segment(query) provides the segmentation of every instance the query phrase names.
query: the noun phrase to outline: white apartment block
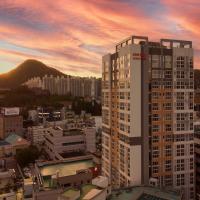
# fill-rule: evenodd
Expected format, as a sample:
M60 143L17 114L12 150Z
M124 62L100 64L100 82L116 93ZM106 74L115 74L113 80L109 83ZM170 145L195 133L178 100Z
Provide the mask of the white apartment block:
M63 129L60 127L53 127L49 128L49 134L45 135L45 149L46 151L52 159L60 159L60 155L63 154L76 153L74 152L81 153L85 153L89 152L92 153L96 152L96 132L95 128L75 129Z
M157 186L176 189L181 191L184 199L194 199L195 190L194 185L194 140L193 117L194 106L193 103L194 96L193 67L193 55L192 42L166 39L161 39L160 42L150 42L147 37L136 36L132 36L117 44L115 53L103 56L102 65L102 171L103 175L108 177L113 188L135 185L148 184L153 181Z
M49 130L50 128L49 127L39 126L35 126L31 127L28 127L27 134L27 138L32 144L36 145L40 145L44 143L45 139L45 137L44 136L48 134L49 134L50 131Z
M85 78L72 76L68 76L64 77L65 76L58 77L60 76L54 77L53 75L49 76L45 75L45 76L41 78L39 77L35 77L30 79L22 85L25 85L29 87L27 88L40 88L46 90L47 90L53 95L66 95L71 94L72 96L91 97L97 99L101 96L101 79L95 78L93 77L89 78Z

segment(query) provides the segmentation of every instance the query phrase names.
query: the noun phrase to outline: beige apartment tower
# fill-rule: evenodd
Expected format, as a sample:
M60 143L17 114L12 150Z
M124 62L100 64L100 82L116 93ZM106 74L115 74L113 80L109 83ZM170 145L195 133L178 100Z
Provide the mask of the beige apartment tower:
M147 37L136 36L132 36L117 44L115 53L103 56L102 65L102 153L102 173L109 178L110 183L113 188L124 187L132 185L150 184L165 188L180 190L184 199L194 199L194 145L193 112L194 85L193 74L193 55L192 42L188 41L161 39L160 42L150 42Z

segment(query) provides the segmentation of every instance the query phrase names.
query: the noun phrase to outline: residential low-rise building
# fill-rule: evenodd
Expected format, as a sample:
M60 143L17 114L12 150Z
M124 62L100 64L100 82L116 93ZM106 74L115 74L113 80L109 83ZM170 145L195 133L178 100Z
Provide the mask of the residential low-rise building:
M13 149L14 155L16 154L17 150L24 149L24 148L28 148L30 145L30 144L27 140L23 138L18 135L14 134L11 134L4 140L11 145Z
M15 170L13 169L8 169L10 170L5 170L0 172L0 199L3 200L15 200L16 198L16 191L14 190L15 188L15 183L16 177Z
M39 126L31 126L33 127L29 127L27 130L27 139L32 143L30 144L38 145L43 144L45 140L45 137L43 137L49 133L49 129L50 129L49 127Z
M96 132L94 128L76 129L63 129L60 127L52 127L48 129L49 133L49 134L45 135L45 149L51 159L61 159L66 155L75 154L73 153L81 154L85 154L86 152L90 152L92 153L96 151Z
M80 186L84 184L90 184L93 178L97 177L99 175L100 171L100 166L97 165L93 160L92 156L88 155L90 156L78 157L70 158L66 160L60 160L44 162L36 162L35 166L35 170L38 182L37 185L44 188L54 188L63 187L65 188L76 187Z
M1 109L0 120L0 139L4 139L5 138L10 134L15 134L22 135L23 133L23 118L20 114L19 108L3 108Z
M29 147L30 143L25 139L19 136L20 135L13 134L11 134L4 139L5 140L0 140L0 158L11 156L17 155L16 154L17 150L23 149Z
M47 189L48 188L42 188L42 190L35 190L34 193L34 198L38 200L48 199L69 200L106 200L107 197L110 193L108 182L108 180L106 177L98 176L87 182L83 181L79 186L78 188L77 185L73 185L69 187L56 187L58 188L51 187Z

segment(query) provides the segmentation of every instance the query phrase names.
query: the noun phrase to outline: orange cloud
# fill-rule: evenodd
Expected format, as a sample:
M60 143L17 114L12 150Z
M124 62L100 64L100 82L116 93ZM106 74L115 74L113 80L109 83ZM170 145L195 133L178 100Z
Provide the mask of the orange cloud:
M113 50L116 43L132 34L149 36L150 40L158 40L161 38L170 38L193 39L195 48L197 49L195 63L199 68L199 55L198 51L200 31L198 17L199 19L199 4L197 0L184 0L180 4L184 7L179 9L180 3L172 0L164 0L160 1L152 0L141 0L137 2L126 0L78 0L74 1L68 0L63 0L51 1L47 0L39 1L29 1L28 5L26 0L6 0L0 2L0 50L7 62L10 57L10 68L14 67L21 60L31 57L35 57L52 66L56 67L66 73L74 75L87 75L89 74L99 76L101 75L101 56L106 53ZM14 49L10 47L1 44L1 42L12 44Z

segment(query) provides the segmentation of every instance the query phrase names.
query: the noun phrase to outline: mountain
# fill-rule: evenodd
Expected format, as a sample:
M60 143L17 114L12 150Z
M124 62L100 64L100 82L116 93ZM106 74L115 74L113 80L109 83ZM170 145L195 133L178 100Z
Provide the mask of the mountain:
M38 77L42 77L45 75L62 76L60 75L66 76L66 75L59 71L53 68L49 67L43 63L39 61L31 59L29 59L20 64L19 66L7 73L5 73L0 75L0 89L5 89L14 88L19 86L30 78L38 76Z

